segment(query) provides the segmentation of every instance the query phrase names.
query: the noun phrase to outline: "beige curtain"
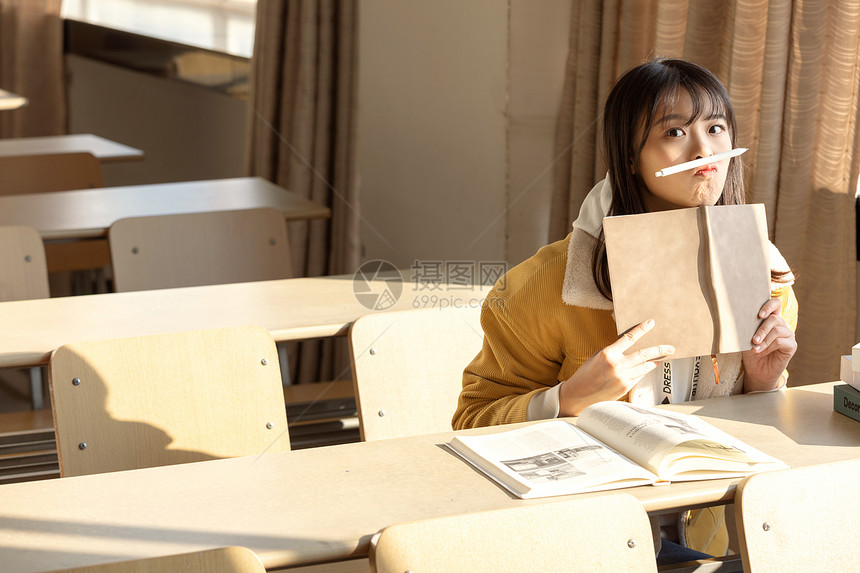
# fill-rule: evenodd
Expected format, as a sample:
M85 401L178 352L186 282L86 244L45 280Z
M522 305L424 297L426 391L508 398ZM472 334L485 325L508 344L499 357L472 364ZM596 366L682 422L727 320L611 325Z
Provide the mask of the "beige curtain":
M860 91L860 0L608 0L604 2L574 0L563 108L559 116L556 152L567 152L555 171L550 241L566 235L584 197L604 172L599 150L599 119L605 97L615 79L625 70L654 55L684 57L708 67L728 86L739 120L739 143L751 149L745 156L748 200L766 204L770 235L798 276L795 288L799 300L798 351L790 366L791 386L839 378L839 357L856 344L856 259L854 198L860 171L860 134L857 129Z
M16 137L60 134L66 132L66 107L63 68L63 40L60 13L61 0L0 0L0 88L28 98L29 103L26 107L11 111L0 111L0 137Z
M295 276L316 276L355 272L359 262L358 192L355 169L356 36L358 3L349 0L258 0L255 46L252 61L248 151L247 165L249 174L260 176L331 208L332 219L290 223L293 269ZM295 382L345 378L347 365L345 340L309 341L290 347L291 379Z

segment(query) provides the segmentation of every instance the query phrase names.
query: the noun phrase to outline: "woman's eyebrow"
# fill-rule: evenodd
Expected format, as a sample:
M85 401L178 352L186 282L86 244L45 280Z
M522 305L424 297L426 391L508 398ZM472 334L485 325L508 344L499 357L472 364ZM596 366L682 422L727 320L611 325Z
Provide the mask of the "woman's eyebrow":
M684 115L680 114L669 114L658 118L654 124L661 125L668 123L681 122L685 124L690 123L690 118Z
M690 124L696 119L680 114L668 114L655 120L654 125L662 126L669 123L673 123L677 122L686 125ZM705 121L717 120L728 121L728 117L722 112L718 112L712 113L704 117Z

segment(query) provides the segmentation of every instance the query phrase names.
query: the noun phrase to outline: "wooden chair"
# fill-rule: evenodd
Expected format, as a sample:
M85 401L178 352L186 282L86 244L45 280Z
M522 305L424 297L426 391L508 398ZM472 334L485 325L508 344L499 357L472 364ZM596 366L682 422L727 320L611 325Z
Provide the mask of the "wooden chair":
M11 195L103 187L102 171L100 161L90 153L80 152L78 153L46 154L0 157L0 195Z
M52 353L49 364L49 384L53 409L61 476L71 476L290 450L286 414L274 341L266 329L255 327L239 327L67 344Z
M380 573L469 571L474 573L535 571L584 572L601 571L656 572L657 568L652 535L648 517L638 500L629 494L620 493L595 497L581 497L535 505L522 505L504 509L429 519L386 527L371 541L370 558L371 570Z
M93 154L85 152L74 153L42 154L0 157L0 195L40 193L103 187L103 179L101 163ZM51 273L101 269L109 264L109 254L106 241L102 238L86 241L62 242L50 242L45 245L47 266ZM60 294L72 294L72 277L68 275L53 276L52 283L53 290ZM97 273L97 281L104 282L102 274ZM83 288L83 281L77 288Z
M126 218L113 223L108 231L115 291L121 292L291 278L292 274L290 251L286 225L283 213L273 208L254 209ZM279 359L282 371L287 373L288 365L285 347L279 346Z
M110 226L108 237L113 267L115 291L119 292L279 279L291 277L290 254L284 215L275 208L255 209L127 218L117 221Z
M45 251L41 236L34 228L23 226L1 226L0 231L0 301L10 301L43 298L50 297Z
M451 430L451 422L462 386L463 370L482 348L483 332L480 325L480 308L466 306L461 308L434 308L371 314L358 318L350 328L349 340L357 406L362 440L373 440Z
M292 277L290 250L286 222L282 212L272 208L253 209L128 218L119 220L111 225L108 235L113 266L114 290L120 292L282 279ZM285 345L278 345L281 373L288 374L288 360Z
M758 571L853 571L858 570L857 559L850 550L856 538L856 526L860 512L860 492L853 481L860 475L860 458L844 461L755 474L742 481L735 494L735 515L744 571L754 573Z
M67 569L57 571L53 573L265 573L265 568L260 559L254 552L247 548L234 546L181 554L133 560Z
M24 226L1 226L0 231L0 301L9 301L48 298L50 294L45 249L40 235L35 229ZM35 411L44 408L41 367L34 367L29 370L31 386L31 403Z

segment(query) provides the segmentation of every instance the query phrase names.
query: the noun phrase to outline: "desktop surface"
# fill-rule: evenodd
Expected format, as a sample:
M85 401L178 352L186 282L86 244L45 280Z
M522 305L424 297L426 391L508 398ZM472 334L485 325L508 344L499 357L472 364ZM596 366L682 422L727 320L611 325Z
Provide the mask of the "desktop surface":
M536 503L552 503L555 498L518 500L442 447L453 432L352 444L124 472L0 486L0 514L5 530L2 542L5 572L29 572L230 545L244 545L258 553L268 568L365 556L373 533L388 525L417 519ZM698 415L720 428L794 466L860 457L860 424L832 410L832 383L787 389L783 392L728 397L670 407ZM740 479L720 479L627 489L653 514L690 505L729 502ZM467 430L465 433L502 431L510 426Z

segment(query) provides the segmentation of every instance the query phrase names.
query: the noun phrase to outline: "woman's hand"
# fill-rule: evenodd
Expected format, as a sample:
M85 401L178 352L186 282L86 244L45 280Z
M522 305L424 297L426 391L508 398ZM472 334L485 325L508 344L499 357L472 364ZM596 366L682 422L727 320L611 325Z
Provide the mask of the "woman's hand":
M578 416L587 405L606 400L616 400L623 396L646 374L656 368L656 362L675 352L673 346L661 345L641 349L628 355L623 354L655 325L653 320L647 320L626 332L616 341L589 358L568 380L562 382L559 394L560 416Z
M796 351L797 347L794 333L779 313L781 309L781 301L777 298L771 298L762 307L758 315L763 320L752 339L753 349L743 352L742 357L744 369L744 392L773 390L785 382L782 375L790 360Z

